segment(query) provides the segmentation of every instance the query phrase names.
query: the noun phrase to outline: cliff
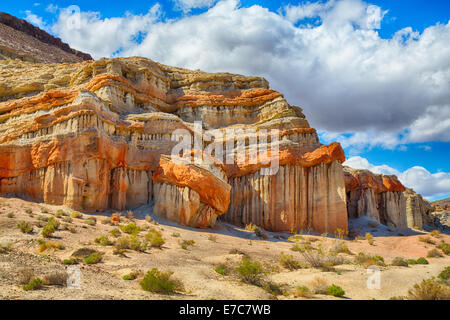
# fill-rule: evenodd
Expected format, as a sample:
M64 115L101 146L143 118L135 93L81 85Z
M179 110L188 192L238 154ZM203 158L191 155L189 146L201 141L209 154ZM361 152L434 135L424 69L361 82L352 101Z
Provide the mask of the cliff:
M135 57L89 61L72 64L40 64L15 60L0 60L1 85L0 91L0 193L24 197L52 204L66 205L78 210L97 213L110 208L118 210L154 203L154 212L186 225L200 227L212 226L218 217L236 224L254 223L269 230L280 231L311 229L321 232L333 232L338 228L347 229L346 195L342 162L346 160L342 148L336 142L326 147L320 144L315 130L310 127L299 107L289 105L280 93L270 89L266 79L223 73L209 73L166 66L144 58ZM200 157L200 161L174 161L172 152L180 140L175 134L180 129L193 135L206 131L214 136L214 151ZM188 151L198 155L196 149L208 150L212 144L205 139ZM222 146L234 160L230 162L217 156ZM266 145L268 152L256 152Z
M367 170L358 170L347 167L344 167L345 181L345 185L347 196L347 206L349 218L357 218L364 215L372 218L383 224L399 228L404 228L408 227L406 211L406 199L403 193L406 189L397 178L396 176L388 175L375 174Z

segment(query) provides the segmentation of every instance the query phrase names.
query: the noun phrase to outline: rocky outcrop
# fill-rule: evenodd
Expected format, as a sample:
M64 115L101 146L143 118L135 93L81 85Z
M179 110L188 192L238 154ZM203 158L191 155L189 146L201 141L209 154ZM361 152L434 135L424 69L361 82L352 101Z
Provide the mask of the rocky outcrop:
M92 59L91 55L79 51L71 48L68 44L64 43L58 38L52 36L46 32L24 20L19 19L6 13L0 12L0 55L9 56L9 58L18 58L30 61L43 62L47 63L52 62L78 62Z
M397 178L396 176L375 174L367 170L358 170L344 167L345 181L345 185L347 196L347 206L349 218L358 218L361 216L367 216L372 218L383 224L399 228L405 228L408 226L406 212L406 199L403 193L406 189Z
M41 64L8 60L0 63L0 71L4 80L0 89L0 193L30 198L42 202L68 206L78 210L94 212L110 208L121 210L153 203L155 213L189 226L200 227L212 226L217 218L239 224L253 223L273 231L288 231L308 228L320 232L333 232L338 228L347 229L344 175L341 164L345 159L342 149L336 142L326 147L320 144L315 130L310 127L300 108L288 104L281 94L270 89L266 80L259 77L247 77L225 73L213 74L166 66L143 58L119 58L68 64ZM205 130L213 139L202 139L189 149L193 161L181 161L171 153L181 140L177 134L180 130L194 137ZM222 158L220 149L227 150Z
M426 200L423 199L421 195L416 193L411 189L407 189L404 193L406 200L406 211L407 223L408 227L422 229L424 224L431 225L434 223L434 219L431 214L435 210L432 204Z

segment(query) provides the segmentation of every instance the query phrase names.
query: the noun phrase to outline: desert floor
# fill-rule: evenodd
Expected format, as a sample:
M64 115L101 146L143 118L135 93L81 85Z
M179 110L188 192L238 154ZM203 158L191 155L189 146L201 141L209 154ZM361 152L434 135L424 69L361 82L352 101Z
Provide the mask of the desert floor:
M437 275L450 264L450 256L428 258L427 253L441 241L450 242L450 236L442 234L436 238L422 231L406 230L392 230L364 219L352 222L351 232L363 235L369 231L375 238L372 246L364 237L359 240L342 240L347 246L351 253L340 253L345 263L336 266L330 271L307 267L291 271L281 265L280 260L282 253L293 256L295 260L305 263L302 253L291 250L295 244L289 234L267 232L268 239L259 238L253 233L242 228L219 222L213 230L199 230L180 226L152 215L150 207L142 207L133 211L137 217L133 220L143 229L153 228L161 231L166 242L161 249L150 248L144 252L128 250L122 256L113 254L114 247L97 245L93 239L106 234L110 240L116 239L108 232L118 227L103 222L109 221L113 211L97 215L83 214L82 219L74 219L70 222L64 222L64 216L60 216L61 226L49 241L61 243L65 248L61 250L51 248L38 254L39 240L43 238L41 234L43 224L37 218L54 216L59 208L69 215L74 211L64 207L28 202L19 198L0 198L0 243L4 247L10 246L10 250L0 252L0 299L151 299L306 299L294 294L297 286L306 286L312 290L318 277L325 283L338 285L345 290L345 296L341 298L316 293L309 299L388 299L395 296L405 296L414 284ZM102 262L92 265L79 264L81 271L81 289L47 285L40 290L24 291L18 282L19 274L23 268L32 268L35 276L41 277L53 271L65 272L67 266L62 263L62 259L68 259L75 250L86 247L105 253ZM285 293L276 297L260 287L243 283L234 272L224 276L215 271L217 264L224 263L235 270L241 261L244 254L262 264L266 272L265 279L282 287ZM181 281L184 287L183 291L170 296L155 294L141 290L139 283L144 273L154 268L164 271L173 271L173 277ZM367 289L367 281L370 275L364 265L353 263L358 252L382 256L387 266L380 267L380 289ZM315 248L321 247L327 253L339 241L332 236L309 234L298 237L298 244L308 244ZM429 261L429 265L414 265L406 267L389 266L394 257L402 257L406 259L425 257ZM34 225L34 232L30 234L22 233L16 226L22 220ZM134 270L142 272L136 280L126 281L122 277ZM195 244L184 249L179 245L182 240L194 240ZM97 219L96 226L87 225L84 220L93 216ZM122 215L120 226L133 222ZM434 241L436 245L419 240L425 236ZM137 238L143 239L147 231L141 231ZM151 215L152 221L146 221L145 215ZM68 230L69 225L73 228L72 232Z

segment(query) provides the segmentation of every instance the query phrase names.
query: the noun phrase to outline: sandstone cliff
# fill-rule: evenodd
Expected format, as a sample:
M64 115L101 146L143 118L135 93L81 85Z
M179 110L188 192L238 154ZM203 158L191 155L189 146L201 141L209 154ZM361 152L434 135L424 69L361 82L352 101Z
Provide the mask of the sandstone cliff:
M430 225L434 225L434 217L430 214L435 210L432 204L426 200L422 198L421 194L418 194L411 189L407 189L404 193L406 198L406 209L407 221L408 227L413 228L417 228L421 229L424 224Z
M347 191L347 206L349 218L357 218L364 215L372 218L383 224L399 228L404 228L408 227L406 211L406 199L403 192L407 189L398 180L396 176L375 174L367 170L357 170L344 166L346 193Z
M166 66L143 58L119 58L68 64L41 64L8 60L0 60L0 193L24 197L53 204L63 204L78 210L97 212L110 208L120 210L154 202L154 212L190 226L205 227L213 225L217 217L238 224L254 223L270 230L287 231L311 228L319 232L333 232L338 228L347 229L346 195L342 166L345 156L339 144L320 145L315 129L310 128L300 108L289 105L280 93L269 89L267 81L259 77L247 77L225 73L213 74ZM213 159L194 164L173 161L170 154L179 141L173 134L179 128L194 134L199 130L210 130L216 134L215 146L232 146L226 152L237 156L244 155L243 161L226 162L216 159L218 153L212 152ZM264 143L271 146L266 154L254 153ZM245 131L251 129L255 137L240 139ZM271 175L267 175L274 162L280 165ZM203 140L197 147L207 149L209 144ZM237 134L229 136L228 129L233 129ZM200 129L195 125L196 120L202 122ZM278 129L279 135L271 134L273 129Z

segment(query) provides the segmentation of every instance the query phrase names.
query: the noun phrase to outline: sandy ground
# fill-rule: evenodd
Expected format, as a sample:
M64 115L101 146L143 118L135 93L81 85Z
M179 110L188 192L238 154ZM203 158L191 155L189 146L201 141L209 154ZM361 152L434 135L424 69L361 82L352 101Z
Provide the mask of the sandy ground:
M450 255L439 258L427 258L429 265L415 265L407 267L389 266L392 258L401 257L406 259L424 257L435 246L418 240L427 233L413 230L392 230L382 226L375 227L366 219L351 222L352 230L362 235L370 231L374 236L374 244L370 245L367 240L344 240L352 254L341 254L347 262L335 267L335 271L324 272L319 269L307 268L290 271L280 264L281 253L293 255L296 260L303 262L302 253L290 250L295 243L288 241L289 234L268 233L268 240L261 239L245 229L219 222L213 230L201 230L184 227L151 215L151 207L142 207L134 210L136 217L135 222L144 228L155 228L161 231L166 241L162 249L149 248L146 252L126 251L125 256L114 255L112 246L95 245L94 239L102 235L108 235L110 239L114 239L109 233L115 226L103 224L101 220L111 216L112 212L96 215L83 214L83 219L75 219L70 223L64 223L75 227L76 233L59 229L50 240L59 242L66 246L64 250L50 249L38 254L38 240L42 238L41 229L35 226L32 234L24 234L17 227L18 222L26 221L34 225L38 224L38 217L52 217L59 208L69 215L74 211L67 208L40 204L13 198L0 198L0 245L10 243L12 250L8 253L0 254L0 299L153 299L298 299L293 294L295 287L304 285L311 288L311 282L319 276L329 283L341 286L345 291L345 299L388 299L394 296L404 296L414 284L437 275L450 264ZM36 291L24 291L17 281L17 273L22 268L32 268L36 276L40 277L52 271L65 271L66 267L61 260L69 258L74 251L84 247L92 248L104 253L103 262L93 265L79 264L81 272L81 289L70 289L66 287L48 286ZM238 249L262 264L267 272L266 278L284 288L286 293L276 297L261 288L241 282L235 274L223 276L215 272L215 267L220 263L225 263L232 268L237 268L243 255L231 253L232 249ZM139 285L140 276L137 280L126 281L121 278L132 270L145 272L154 268L174 272L174 277L183 283L184 291L171 296L159 295L143 291ZM363 266L353 263L355 256L359 252L383 256L388 267L380 267L380 289L368 289L367 280L371 276ZM310 242L313 247L321 246L327 250L335 245L337 240L330 236L306 234L300 242ZM195 244L186 250L180 247L181 240L194 240ZM97 218L96 226L88 226L83 220L89 217ZM450 242L450 236L441 234L439 238L429 237L437 242L443 241ZM312 299L338 299L327 295L315 294ZM121 226L132 221L122 217ZM145 221L146 214L152 216L153 222ZM138 236L143 239L146 232L142 231ZM48 213L42 213L42 208L48 209ZM12 212L15 217L7 217ZM174 237L177 232L180 236Z

